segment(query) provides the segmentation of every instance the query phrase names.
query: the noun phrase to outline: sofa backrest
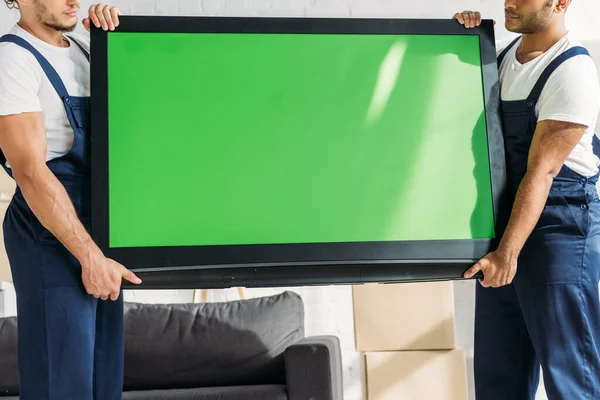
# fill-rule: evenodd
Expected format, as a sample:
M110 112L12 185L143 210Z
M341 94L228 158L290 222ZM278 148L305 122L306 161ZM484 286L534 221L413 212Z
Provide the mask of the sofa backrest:
M141 390L257 384L276 384L285 382L285 373L283 353L288 346L304 338L304 309L302 299L294 292L285 292L274 296L221 303L191 304L150 304L126 303L124 319L125 329L125 390ZM0 318L0 396L18 394L17 317Z
M283 354L286 348L304 337L304 311L302 299L295 293L285 292L275 296L220 303L188 304L126 304L125 313L125 390L140 390L258 384L276 384L285 382L285 372Z

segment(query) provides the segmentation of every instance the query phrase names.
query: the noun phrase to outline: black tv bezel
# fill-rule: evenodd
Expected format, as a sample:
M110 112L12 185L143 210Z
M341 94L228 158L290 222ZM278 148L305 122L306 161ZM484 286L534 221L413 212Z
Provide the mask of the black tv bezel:
M91 160L92 170L91 235L107 257L114 259L137 273L144 281L142 288L209 288L238 286L253 287L334 284L358 284L368 282L392 282L461 279L463 272L494 247L501 229L496 222L496 239L392 242L327 243L116 248L109 247L108 97L108 36L122 32L165 33L364 34L467 35L479 37L491 177L494 218L498 221L506 184L506 174L493 20L484 20L479 27L467 29L454 20L354 18L202 17L122 16L114 33L91 27Z

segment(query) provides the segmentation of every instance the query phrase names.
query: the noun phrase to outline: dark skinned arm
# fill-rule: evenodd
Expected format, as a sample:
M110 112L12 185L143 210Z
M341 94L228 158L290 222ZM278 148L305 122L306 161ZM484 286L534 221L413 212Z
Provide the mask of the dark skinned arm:
M518 257L526 241L535 227L544 208L553 180L560 171L567 157L581 139L587 128L583 125L560 121L546 120L538 123L530 148L527 171L519 187L508 224L497 250L488 254L480 260L465 273L464 278L470 278L480 271L485 275L481 284L485 287L500 287L511 283L516 273Z

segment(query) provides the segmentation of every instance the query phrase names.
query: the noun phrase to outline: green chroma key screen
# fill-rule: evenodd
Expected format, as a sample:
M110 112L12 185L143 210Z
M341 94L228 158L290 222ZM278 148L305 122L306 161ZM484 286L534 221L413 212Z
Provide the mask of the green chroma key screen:
M494 221L479 42L477 35L234 34L108 33L108 98L109 244L111 248L130 247L401 241L494 238Z

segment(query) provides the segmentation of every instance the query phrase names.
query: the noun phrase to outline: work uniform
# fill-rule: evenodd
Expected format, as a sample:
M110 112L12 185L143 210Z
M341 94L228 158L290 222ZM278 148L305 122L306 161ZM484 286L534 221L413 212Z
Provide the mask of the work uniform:
M553 181L545 207L519 258L517 273L512 284L499 288L487 288L477 285L475 328L475 383L477 400L533 400L537 391L541 365L548 399L570 400L600 399L600 202L596 185L598 181L598 159L592 150L593 144L598 154L600 149L598 139L589 128L583 138ZM564 45L567 38L555 46L527 97L519 100L503 98L502 105L509 190L513 199L527 169L528 154L539 117L549 111L539 107L542 95L551 100L555 89L548 90L551 83L559 89L562 83L554 74L592 61L584 47ZM518 38L499 54L498 63L502 70L521 66L514 57ZM587 83L592 94L589 115L598 113L598 80L590 78ZM576 100L555 98L556 109L566 116L554 115L545 119L571 119L566 102ZM581 110L574 104L575 115Z
M57 399L85 400L89 399L110 400L122 398L123 373L123 309L122 296L116 301L101 301L86 293L82 280L80 263L38 220L29 207L18 186L6 214L3 226L6 250L10 264L17 297L20 392L20 400ZM69 94L62 79L44 55L30 43L35 40L19 31L20 35L12 34L1 37L0 42L19 47L26 52L12 48L13 56L33 56L58 99L62 102L64 115L71 129L70 149L64 149L63 154L49 154L47 165L65 187L84 226L89 230L90 216L90 96L74 96ZM81 57L88 65L87 72L74 68L73 73L81 79L89 79L89 53L81 42L70 36L70 57ZM45 117L45 123L60 128L60 122ZM10 175L11 170L2 154L2 164ZM71 69L78 64L65 61ZM8 74L15 72L6 68L3 73ZM56 146L64 146L64 140Z

